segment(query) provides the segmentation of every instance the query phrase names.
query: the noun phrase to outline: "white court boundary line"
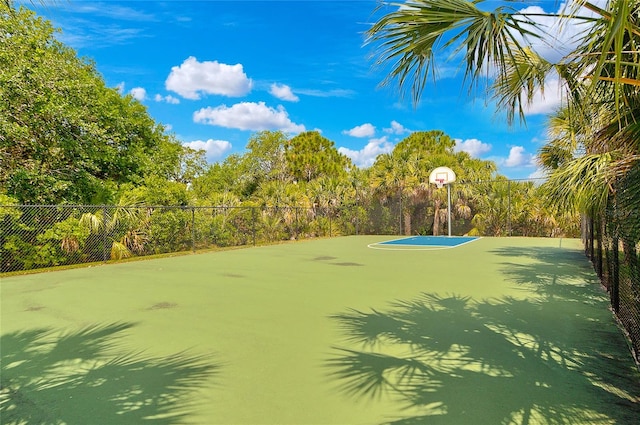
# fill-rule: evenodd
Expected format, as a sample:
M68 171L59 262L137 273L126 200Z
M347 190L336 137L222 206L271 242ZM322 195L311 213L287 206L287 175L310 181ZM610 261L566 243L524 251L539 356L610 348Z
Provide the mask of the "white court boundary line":
M387 241L372 243L367 245L368 248L381 250L402 251L423 251L440 250L451 249L459 247L476 241L483 238L481 237L474 237L474 239L467 241L457 245L452 246L436 245L426 245L423 247L417 248L421 245L401 244L389 245L389 247L383 245L387 242L399 241L406 239L410 239L413 237L405 237ZM416 248L402 248L402 246L412 246Z

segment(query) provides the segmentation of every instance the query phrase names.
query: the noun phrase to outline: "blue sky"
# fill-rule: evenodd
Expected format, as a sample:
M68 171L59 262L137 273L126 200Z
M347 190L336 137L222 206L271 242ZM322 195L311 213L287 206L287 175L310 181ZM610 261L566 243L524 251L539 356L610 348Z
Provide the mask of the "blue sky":
M379 88L385 71L374 67L371 47L364 45L364 33L376 19L376 0L317 1L114 1L60 0L45 7L28 4L62 30L59 39L93 61L108 85L130 93L144 104L153 118L162 124L182 142L192 147L206 149L209 162L220 161L230 154L243 152L250 136L260 130L281 130L293 134L306 130L318 130L360 166L369 166L378 154L390 151L396 143L413 131L442 130L457 141L457 149L469 151L474 157L493 160L498 164L500 173L511 178L524 178L536 175L535 154L544 142L546 115L558 105L558 94L548 89L546 99L538 99L528 114L526 127L516 124L509 129L504 118L481 98L470 97L462 85L457 63L443 61L437 83L428 86L419 105L415 108L408 99L403 101L395 87ZM556 1L528 3L549 9L557 8Z

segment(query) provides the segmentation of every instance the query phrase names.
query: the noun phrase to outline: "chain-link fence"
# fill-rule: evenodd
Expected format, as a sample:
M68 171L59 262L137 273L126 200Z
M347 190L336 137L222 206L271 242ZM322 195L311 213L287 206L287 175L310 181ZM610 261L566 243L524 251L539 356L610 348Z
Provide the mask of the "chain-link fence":
M394 191L390 194L362 189L352 198L336 200L330 197L313 203L311 207L287 206L258 207L253 205L231 206L137 206L53 205L0 205L0 273L55 266L123 259L128 257L256 244L321 237L363 234L392 235L430 235L447 234L449 213L447 188L437 189L432 186L418 188L412 191ZM459 183L450 186L452 235L471 234L497 236L579 236L579 219L569 216L559 216L545 209L534 181L498 181Z
M187 206L28 205L0 205L0 273L64 265L123 259L128 257L277 242L321 237L366 234L389 235L446 234L448 216L447 205L441 192L381 198L354 199L350 205L327 205L323 207ZM555 236L575 232L578 226L571 224L561 231L556 220L544 214L537 216L518 207L518 197L494 196L488 205L479 205L472 198L464 196L465 186L451 187L456 192L451 205L452 234ZM482 196L497 188L486 187Z
M440 235L448 233L448 220L450 215L452 235L566 237L580 237L580 215L566 213L559 213L548 206L540 189L541 179L509 180L503 179L494 181L458 182L450 185L450 198L446 187L438 190L433 186L423 187L389 196L372 197L356 200L356 206L360 209L359 218L359 231L363 234Z
M324 208L274 207L269 208L213 206L200 207L192 206L135 206L41 205L16 205L12 206L0 206L0 272L6 272L54 266L122 259L130 257L221 247L238 246L294 239L329 236L355 232L355 226L337 225L340 214L336 211Z
M638 211L626 210L611 206L603 213L594 212L591 216L583 217L583 238L586 254L591 261L597 273L610 295L612 308L616 316L627 333L636 362L640 363L640 260L639 256L640 244L640 215Z

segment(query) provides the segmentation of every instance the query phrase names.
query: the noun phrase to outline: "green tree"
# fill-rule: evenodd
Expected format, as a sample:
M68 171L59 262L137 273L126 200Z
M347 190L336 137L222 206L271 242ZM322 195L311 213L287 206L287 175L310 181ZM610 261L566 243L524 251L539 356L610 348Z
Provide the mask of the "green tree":
M433 222L431 231L433 235L439 235L447 213L447 199L446 190L438 190L429 184L429 176L431 171L440 166L446 166L451 168L459 174L461 170L458 164L458 158L454 152L455 141L443 132L438 130L422 132L414 132L395 146L393 154L399 155L399 160L405 162L410 176L409 184L403 191L402 195L406 200L403 207L405 219L405 234L412 234L412 213L417 209L423 209L425 202L431 206Z
M440 190L429 184L429 176L432 170L440 166L447 166L455 172L459 180L466 181L478 179L490 179L497 168L494 163L471 158L467 153L454 151L455 141L441 131L435 130L413 133L398 143L392 153L380 155L371 168L370 183L383 201L390 200L400 203L403 227L402 232L410 235L416 228L422 231L426 228L428 217L432 220L428 231L435 235L441 234L447 211L447 190ZM471 213L467 200L471 197L468 186L453 186L459 189L453 192L452 202L454 206L452 213L462 219L470 219ZM424 213L429 212L430 218Z
M196 198L201 200L212 199L217 199L218 194L223 193L231 193L237 196L241 196L246 193L247 187L255 184L251 176L248 171L246 162L242 155L233 154L225 158L222 162L218 162L207 167L204 172L193 180L192 185L192 189ZM253 186L251 192L256 189Z
M243 157L248 175L250 186L253 190L263 182L276 180L282 182L290 180L286 167L285 151L287 142L287 137L282 131L262 131L251 136L247 145L247 151Z
M309 182L314 179L320 177L335 177L341 179L346 179L349 169L353 166L349 158L339 152L335 147L334 143L316 131L308 131L300 134L292 138L287 142L285 152L286 161L289 173L295 180L300 182L304 181Z
M406 160L399 155L395 155L392 153L386 153L378 156L371 169L371 176L370 183L372 188L380 200L382 205L386 204L390 207L394 203L399 203L399 212L402 216L405 207L403 206L402 201L406 190L414 187L417 180L414 175L410 172ZM402 221L397 226L398 233L406 232L406 227L402 229ZM406 226L407 220L405 215L404 222Z
M23 203L97 203L113 201L114 189L121 183L139 183L145 173L148 155L155 151L165 137L163 129L150 118L144 106L130 96L122 96L115 89L107 88L92 63L77 57L76 52L56 40L51 24L24 8L16 10L3 3L0 7L0 99L0 187Z
M147 164L144 173L147 176L151 175L157 177L173 182L180 183L184 185L192 185L196 178L204 174L207 169L207 163L205 155L205 151L193 149L184 145L173 137L167 137L161 139L156 149L149 154L145 159Z

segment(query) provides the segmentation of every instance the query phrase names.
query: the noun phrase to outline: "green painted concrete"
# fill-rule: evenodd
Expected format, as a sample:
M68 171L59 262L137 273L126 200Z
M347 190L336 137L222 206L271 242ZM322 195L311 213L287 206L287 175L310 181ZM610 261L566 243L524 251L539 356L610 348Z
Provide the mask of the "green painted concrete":
M366 245L388 239L380 236L352 236L4 278L0 281L2 374L1 423L56 424L377 424L381 423L486 424L512 423L525 424L633 423L640 415L640 378L622 334L608 309L607 298L575 240L524 238L487 238L453 249L430 251L397 251L369 249Z

